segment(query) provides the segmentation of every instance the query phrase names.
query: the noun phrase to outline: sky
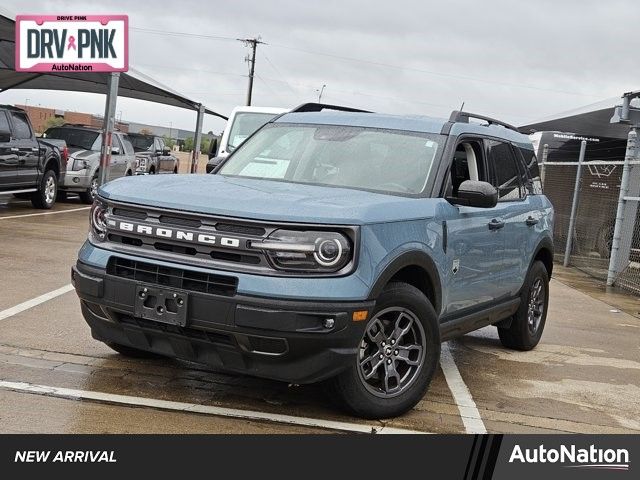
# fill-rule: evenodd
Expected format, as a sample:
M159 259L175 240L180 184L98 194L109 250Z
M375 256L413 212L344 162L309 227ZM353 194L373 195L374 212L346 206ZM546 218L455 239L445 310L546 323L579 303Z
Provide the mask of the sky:
M640 64L636 57L639 49L640 3L636 0L538 0L525 2L509 0L454 0L442 1L414 0L375 1L337 0L310 1L294 0L164 0L146 1L4 0L3 6L17 14L128 14L130 30L130 65L213 110L227 115L233 107L245 104L248 78L247 47L235 39L259 37L265 44L258 45L252 105L288 107L315 100L325 84L321 101L394 114L415 114L444 117L464 103L464 109L522 125L547 116L640 89ZM103 114L104 95L26 90L0 92L0 103L16 103ZM117 115L128 121L194 129L196 112L124 98L118 100ZM207 115L202 130L217 133L224 129L224 121Z

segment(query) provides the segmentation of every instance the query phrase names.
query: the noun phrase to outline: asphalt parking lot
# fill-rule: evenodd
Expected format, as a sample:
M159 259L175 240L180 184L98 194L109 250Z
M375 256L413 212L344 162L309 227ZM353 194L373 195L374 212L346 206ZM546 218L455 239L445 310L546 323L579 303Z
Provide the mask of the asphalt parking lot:
M515 352L501 348L495 328L487 328L445 344L440 368L427 395L414 410L401 418L376 422L359 420L340 413L321 386L292 386L276 382L228 374L168 359L150 360L125 359L93 339L81 315L76 293L70 288L70 268L88 229L88 207L73 199L59 203L49 212L33 210L30 203L0 196L0 396L0 428L1 432L86 433L291 433L420 431L425 433L512 432L640 433L640 319L554 279L551 283L551 300L546 329L539 346L532 352Z

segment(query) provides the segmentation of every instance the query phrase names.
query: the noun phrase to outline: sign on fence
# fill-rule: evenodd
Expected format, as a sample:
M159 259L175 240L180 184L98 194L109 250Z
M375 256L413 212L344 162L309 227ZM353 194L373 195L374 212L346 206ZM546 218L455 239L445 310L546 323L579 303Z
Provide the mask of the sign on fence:
M128 70L128 15L17 15L16 20L16 56L15 67L17 71L39 72L123 72Z

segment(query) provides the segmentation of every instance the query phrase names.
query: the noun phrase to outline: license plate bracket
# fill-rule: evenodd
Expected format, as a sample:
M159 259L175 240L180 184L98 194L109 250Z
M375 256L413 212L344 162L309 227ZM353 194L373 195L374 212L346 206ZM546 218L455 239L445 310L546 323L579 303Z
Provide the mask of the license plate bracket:
M134 311L136 317L167 324L182 326L186 326L187 320L188 294L186 291L176 289L156 287L142 284L136 285L136 295Z

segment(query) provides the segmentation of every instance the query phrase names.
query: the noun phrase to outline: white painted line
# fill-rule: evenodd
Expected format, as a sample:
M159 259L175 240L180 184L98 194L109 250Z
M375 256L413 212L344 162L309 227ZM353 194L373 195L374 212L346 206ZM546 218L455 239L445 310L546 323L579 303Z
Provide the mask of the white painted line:
M26 301L10 308L0 311L0 321L22 312L73 290L73 286L69 284L60 288Z
M448 343L444 342L441 348L441 367L448 385L461 416L466 432L472 434L483 434L487 433L486 428L481 418L480 414L468 388L464 382L451 354Z
M0 217L0 220L29 217L45 215L51 215L65 213L73 212L90 209L90 206L71 209L61 210L45 212L26 214L7 216Z
M0 389L54 397L81 400L91 400L105 403L162 409L166 410L245 419L341 431L360 433L395 434L424 434L425 432L375 425L376 426L303 417L213 406L124 395L39 385L21 382L0 381Z

